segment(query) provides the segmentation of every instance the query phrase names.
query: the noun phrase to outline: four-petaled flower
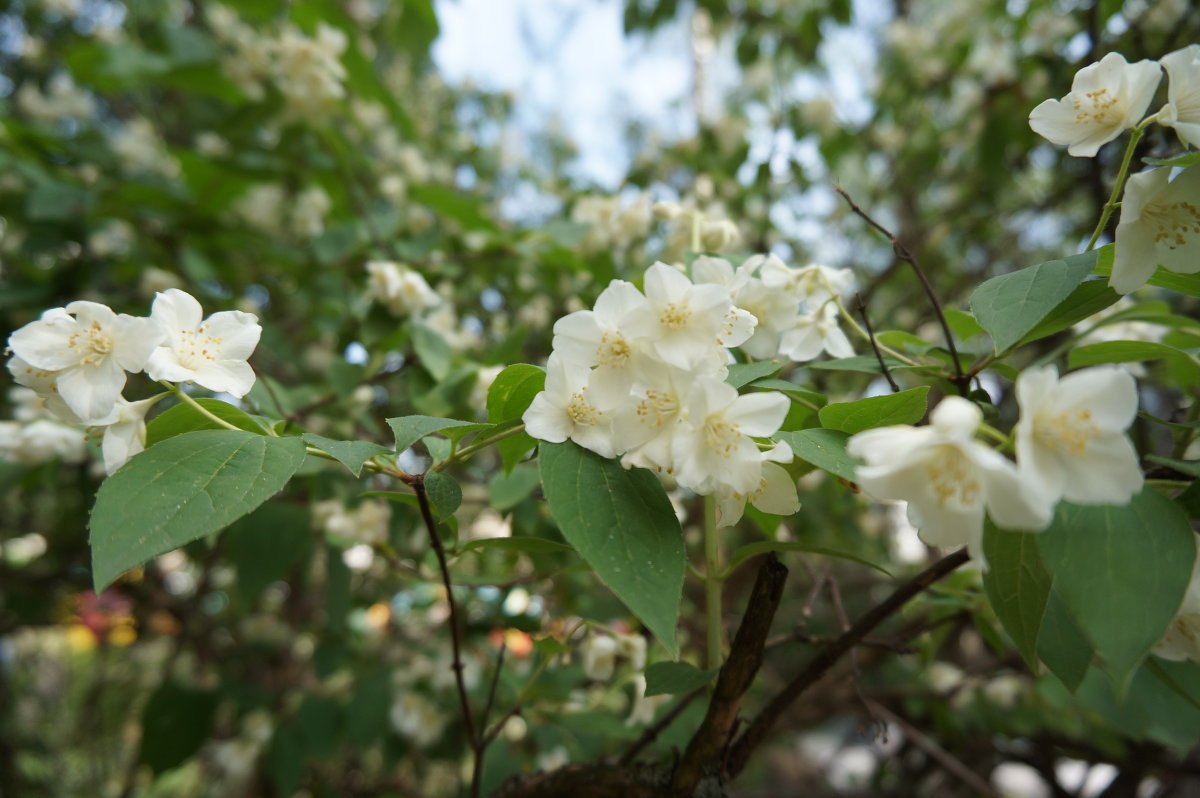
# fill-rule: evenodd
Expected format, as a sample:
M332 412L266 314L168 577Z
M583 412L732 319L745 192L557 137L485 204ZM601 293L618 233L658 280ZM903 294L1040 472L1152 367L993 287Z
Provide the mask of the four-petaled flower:
M951 396L942 400L932 413L928 427L894 426L867 430L850 437L846 451L865 460L856 470L856 478L866 493L878 499L908 501L908 516L924 541L932 545L946 546L966 544L974 556L981 559L982 530L985 510L1003 528L1037 531L1046 527L1052 517L1044 502L1038 501L1019 478L1015 465L1000 453L973 438L983 418L980 409L967 399Z
M1029 492L1041 494L1051 511L1060 497L1075 504L1123 504L1142 489L1143 478L1136 451L1125 433L1136 415L1138 403L1135 379L1126 370L1111 365L1083 369L1060 378L1055 366L1027 369L1015 383L1020 417L1015 429L1017 458Z
M1060 100L1048 99L1034 108L1029 117L1030 126L1037 133L1055 144L1068 146L1068 153L1073 156L1093 157L1101 146L1140 122L1161 79L1161 69L1158 63L1146 59L1130 65L1119 53L1109 53L1100 61L1078 71L1073 80L1071 92Z
M146 369L152 379L177 382L192 381L213 391L225 392L240 398L251 389L255 381L254 372L246 361L257 345L262 331L255 315L239 311L224 311L213 314L202 321L202 307L194 297L178 289L169 289L156 295L152 307L151 318L160 324L166 335L164 344L152 352Z
M103 423L109 417L126 382L126 372L138 372L144 368L153 350L163 338L163 331L155 321L115 313L105 305L87 301L75 301L62 308L46 311L39 320L27 324L9 336L8 344L13 353L32 368L53 373L54 389L73 414L86 424Z

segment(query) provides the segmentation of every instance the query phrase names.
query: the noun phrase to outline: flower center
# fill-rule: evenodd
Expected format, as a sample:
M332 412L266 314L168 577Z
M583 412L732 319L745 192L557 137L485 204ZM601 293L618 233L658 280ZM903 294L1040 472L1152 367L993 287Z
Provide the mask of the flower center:
M1099 429L1093 420L1091 411L1086 409L1073 409L1054 415L1040 413L1035 417L1034 434L1037 441L1046 447L1080 457L1085 453L1088 442L1099 435Z
M671 330L678 330L686 324L692 314L691 310L683 303L667 303L661 310L659 318L661 324Z
M208 325L203 323L199 328L192 330L180 330L178 346L176 354L179 361L185 368L194 369L201 365L206 361L212 362L216 360L223 339L207 335Z
M703 430L705 445L714 453L725 458L730 458L736 448L741 436L739 426L726 420L723 416L713 415L706 419Z
M90 326L70 335L67 342L68 348L77 351L80 356L80 365L96 365L103 361L105 357L113 351L114 346L112 340L101 327L98 322L93 321Z
M566 407L566 411L570 419L576 424L587 426L595 426L600 420L602 415L596 408L586 401L584 394L587 389L581 389L580 391L573 393Z
M1101 125L1110 124L1110 115L1119 116L1119 109L1112 108L1119 104L1119 97L1112 93L1106 88L1102 88L1084 94L1084 99L1074 99L1074 107L1077 112L1075 119L1076 124L1092 124Z
M975 471L970 462L956 446L942 445L938 450L926 467L930 486L940 509L966 509L976 507L982 498L980 484L976 477Z
M632 348L621 333L613 331L602 333L600 345L597 350L598 365L618 368L626 365L632 352Z
M1190 202L1182 201L1170 204L1156 204L1143 209L1142 217L1150 222L1155 227L1155 244L1174 250L1187 244L1189 235L1200 233L1200 209Z
M650 389L646 391L644 397L636 406L636 412L639 421L652 427L657 427L661 426L677 416L679 405L676 396L672 393Z

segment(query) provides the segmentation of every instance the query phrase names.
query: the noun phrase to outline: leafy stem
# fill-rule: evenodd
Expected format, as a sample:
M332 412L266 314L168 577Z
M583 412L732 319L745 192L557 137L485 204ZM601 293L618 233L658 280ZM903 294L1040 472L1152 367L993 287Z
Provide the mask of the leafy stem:
M441 472L451 465L468 459L477 452L500 441L524 432L526 426L522 423L476 441L470 445L456 450L452 450L450 456L444 460L433 465L430 469L436 472Z
M715 496L711 494L704 497L705 590L707 653L707 665L711 669L720 667L723 659L722 594L723 583L719 539L716 518L716 503Z

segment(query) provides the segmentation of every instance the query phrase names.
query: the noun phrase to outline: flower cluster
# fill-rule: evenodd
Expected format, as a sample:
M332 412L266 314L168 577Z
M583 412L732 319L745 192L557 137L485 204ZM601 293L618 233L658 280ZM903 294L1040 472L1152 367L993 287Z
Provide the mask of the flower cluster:
M10 335L8 368L15 381L37 393L48 412L67 423L104 427L103 454L109 474L144 447L146 413L160 396L129 403L122 395L129 373L147 372L151 379L175 382L193 382L208 389L241 397L251 389L256 377L246 361L256 346L261 332L256 316L238 311L219 312L204 319L199 301L177 288L157 294L149 318L114 313L107 305L81 300L47 311Z
M1137 411L1136 383L1128 371L1112 366L1091 367L1060 378L1054 366L1025 370L1015 385L1021 415L1015 429L1016 464L975 438L983 417L978 407L965 398L947 397L933 410L928 427L894 426L863 431L850 438L846 449L866 462L855 473L864 490L877 499L908 501L908 517L928 544L943 546L967 544L973 555L980 559L984 512L1004 528L1033 531L1046 528L1060 499L1080 504L1123 504L1142 489L1143 478L1134 447L1125 434Z
M283 96L292 115L314 122L345 96L346 70L339 58L348 47L348 37L344 31L321 22L314 36L309 36L293 26L287 26L275 37L261 35L240 19L234 11L224 5L214 5L206 10L206 17L215 35L229 50L223 64L227 73L251 99L264 98L266 83L271 82Z
M787 495L787 513L795 510L795 485L782 469L767 468L770 463L791 461L787 445L761 445L753 439L774 434L785 419L789 403L783 394L759 392L741 395L725 381L730 348L744 344L753 334L758 321L752 314L734 304L728 285L694 282L673 267L656 262L644 274L644 294L628 281L614 280L599 296L593 309L574 312L555 323L552 355L548 359L545 390L536 396L523 418L532 437L551 442L572 441L605 457L621 456L624 467L645 467L674 478L678 484L699 494L715 494L726 509L722 522L733 523L746 502Z
M1030 112L1031 128L1054 144L1067 145L1071 156L1094 157L1101 146L1132 127L1139 131L1153 121L1173 129L1185 145L1200 146L1200 45L1193 44L1164 56L1160 62L1145 60L1130 65L1120 54L1110 53L1100 61L1083 68L1075 76L1071 91L1061 100L1046 100ZM1187 275L1200 271L1200 169L1191 166L1171 181L1169 168L1159 167L1128 178L1121 205L1121 219L1115 234L1115 252L1110 287L1124 295L1144 285L1158 266ZM1157 113L1142 119L1160 83L1163 67L1169 77L1167 102Z

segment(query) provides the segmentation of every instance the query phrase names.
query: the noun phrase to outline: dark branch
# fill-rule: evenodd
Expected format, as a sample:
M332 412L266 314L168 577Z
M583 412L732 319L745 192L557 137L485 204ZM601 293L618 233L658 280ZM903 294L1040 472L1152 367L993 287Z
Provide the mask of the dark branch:
M900 392L900 387L890 373L885 361L876 341L874 332L867 313L867 309L861 294L856 293L857 308L868 336L870 344L880 366L883 375L894 392Z
M641 751L656 740L658 736L682 714L692 702L706 691L706 687L701 687L687 694L681 699L666 713L645 730L642 734L618 760L618 765L625 766L634 762Z
M760 568L740 626L730 649L730 654L722 667L704 720L690 742L673 776L672 787L676 795L686 796L692 794L701 778L711 771L715 762L718 766L717 776L721 776L719 764L733 730L743 698L762 664L764 647L775 612L781 600L788 569L772 554L765 558Z
M898 588L886 599L863 615L855 624L832 643L817 653L804 670L768 702L734 744L726 764L729 775L735 776L744 768L751 754L764 740L783 712L809 688L815 684L847 653L883 622L896 613L911 599L968 561L970 556L964 548L945 557Z

